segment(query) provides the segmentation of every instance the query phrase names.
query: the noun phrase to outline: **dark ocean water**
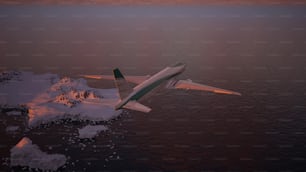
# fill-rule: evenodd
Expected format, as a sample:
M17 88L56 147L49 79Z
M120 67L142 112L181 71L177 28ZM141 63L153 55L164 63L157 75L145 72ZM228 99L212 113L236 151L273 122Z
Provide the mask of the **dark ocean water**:
M306 139L305 135L306 109L305 103L306 87L306 6L219 6L185 7L179 6L149 7L141 6L135 7L49 6L27 6L9 7L1 6L0 11L0 69L12 69L29 70L38 73L49 72L76 78L78 74L110 74L113 67L120 67L123 73L133 75L152 74L166 66L179 61L185 62L188 66L186 72L179 77L183 79L190 78L197 82L241 92L242 97L209 94L189 91L158 90L142 103L154 109L148 114L128 110L117 119L106 123L110 130L101 134L93 141L80 141L77 137L77 128L84 126L87 122L64 122L41 127L30 130L24 130L24 118L1 115L0 136L1 171L10 171L9 162L9 150L24 136L28 137L44 151L51 153L60 153L70 157L64 171L228 171L306 171ZM88 80L90 85L95 87L114 88L113 82ZM8 125L20 125L21 129L13 134L5 131ZM17 171L22 169L13 168Z

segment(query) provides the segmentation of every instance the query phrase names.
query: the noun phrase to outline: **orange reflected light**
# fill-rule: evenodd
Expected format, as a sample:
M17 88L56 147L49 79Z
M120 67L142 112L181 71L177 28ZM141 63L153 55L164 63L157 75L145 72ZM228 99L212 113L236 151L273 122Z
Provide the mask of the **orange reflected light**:
M19 143L14 147L21 148L30 143L30 140L28 138L24 137L23 139L19 141Z

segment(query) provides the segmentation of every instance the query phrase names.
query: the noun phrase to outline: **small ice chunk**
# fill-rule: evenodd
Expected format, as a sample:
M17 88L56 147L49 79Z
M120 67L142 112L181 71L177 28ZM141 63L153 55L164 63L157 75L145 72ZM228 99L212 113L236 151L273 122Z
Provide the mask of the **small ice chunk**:
M97 135L102 131L104 131L108 129L106 126L102 125L88 125L80 129L78 129L79 133L79 138L83 139L88 138L88 139L93 138Z
M48 154L44 152L41 151L37 145L32 144L32 142L29 138L25 137L20 140L18 144L13 147L10 151L11 152L10 159L11 166L27 166L30 168L36 168L42 170L49 170L56 171L57 169L65 164L67 159L64 155L60 154Z
M6 112L7 115L12 116L17 116L22 114L21 111L9 111L11 112Z
M19 126L9 126L7 127L6 128L6 132L14 132L18 130L19 128Z

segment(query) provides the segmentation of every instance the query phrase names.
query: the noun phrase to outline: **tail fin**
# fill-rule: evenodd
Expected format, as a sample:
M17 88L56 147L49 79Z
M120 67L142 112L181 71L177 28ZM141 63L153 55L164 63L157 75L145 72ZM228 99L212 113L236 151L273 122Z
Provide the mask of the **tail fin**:
M133 90L133 89L128 82L127 82L122 74L118 68L114 69L113 71L115 79L115 83L117 88L118 88L120 97L122 99L128 96Z

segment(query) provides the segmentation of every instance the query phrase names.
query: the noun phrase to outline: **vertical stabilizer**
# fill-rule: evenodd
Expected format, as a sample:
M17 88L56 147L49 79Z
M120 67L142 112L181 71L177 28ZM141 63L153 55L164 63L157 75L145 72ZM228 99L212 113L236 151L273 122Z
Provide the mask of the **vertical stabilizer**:
M114 73L116 87L118 88L119 94L121 99L125 98L126 97L133 91L133 89L128 82L127 82L122 74L118 68L117 68L113 70L113 75Z

